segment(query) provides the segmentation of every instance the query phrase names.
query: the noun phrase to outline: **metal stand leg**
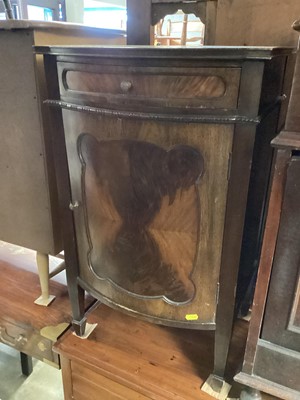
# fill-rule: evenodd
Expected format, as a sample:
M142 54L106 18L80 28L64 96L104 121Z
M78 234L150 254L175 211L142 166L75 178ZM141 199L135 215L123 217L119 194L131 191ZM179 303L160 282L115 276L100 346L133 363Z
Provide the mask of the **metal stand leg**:
M21 366L22 374L26 376L29 376L32 372L33 368L32 361L32 357L31 357L24 353L20 352Z
M262 397L260 391L257 390L252 388L245 388L247 389L243 389L240 396L240 400L262 400Z

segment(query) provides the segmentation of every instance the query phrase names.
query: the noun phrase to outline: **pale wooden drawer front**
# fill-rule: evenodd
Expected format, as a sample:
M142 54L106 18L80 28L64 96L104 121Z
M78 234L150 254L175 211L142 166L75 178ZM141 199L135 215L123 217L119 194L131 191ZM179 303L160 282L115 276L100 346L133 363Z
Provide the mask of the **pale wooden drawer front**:
M112 106L117 103L119 105L123 103L129 107L134 104L158 107L181 107L185 109L214 108L220 108L233 109L237 108L237 103L240 75L240 68L164 68L144 67L138 68L107 66L88 67L81 64L73 64L59 63L59 67L61 79L61 96L67 100L76 94L76 98L81 97L95 103L103 103Z
M71 361L73 392L73 398L77 400L89 400L93 399L114 400L149 400L150 398L138 393L131 389L105 377L89 369L84 367L78 363Z
M1 342L14 348L19 351L29 355L42 361L46 360L52 363L59 365L58 355L53 353L52 349L53 343L52 341L40 335L39 332L29 327L22 327L5 320L0 320L0 342Z

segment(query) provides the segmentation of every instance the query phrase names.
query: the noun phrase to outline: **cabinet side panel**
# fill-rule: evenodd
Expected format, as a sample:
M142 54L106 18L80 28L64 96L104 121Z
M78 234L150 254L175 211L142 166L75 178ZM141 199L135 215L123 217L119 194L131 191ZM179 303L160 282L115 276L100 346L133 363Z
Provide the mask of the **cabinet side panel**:
M282 210L276 249L274 259L264 325L262 335L263 339L292 350L299 351L300 347L299 322L299 277L300 255L299 239L300 219L299 209L300 199L300 189L299 185L300 171L300 157L293 157L287 171L287 179Z
M45 155L43 150L42 133L40 122L40 107L35 77L32 33L22 30L12 32L2 31L0 36L1 58L0 62L1 78L1 85L0 92L2 101L0 115L1 115L0 180L1 191L0 198L0 239L47 253L53 251L53 242L49 200L45 167Z

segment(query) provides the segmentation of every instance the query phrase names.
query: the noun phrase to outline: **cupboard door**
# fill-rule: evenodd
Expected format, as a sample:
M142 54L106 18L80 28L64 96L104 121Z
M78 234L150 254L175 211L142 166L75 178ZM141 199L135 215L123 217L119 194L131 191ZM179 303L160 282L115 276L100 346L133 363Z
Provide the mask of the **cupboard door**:
M63 110L73 203L78 202L79 206L74 212L81 281L85 287L94 289L103 301L109 304L170 325L188 325L194 327L205 324L209 330L214 328L222 245L228 181L228 172L232 144L233 126L149 121L110 117L96 116L82 112Z
M300 225L300 215L299 211L300 201L300 156L294 156L291 161L287 171L287 178L282 209L281 219L273 265L271 281L266 310L264 326L262 334L262 338L280 346L300 352L300 279L299 275L300 271L300 241L299 237Z

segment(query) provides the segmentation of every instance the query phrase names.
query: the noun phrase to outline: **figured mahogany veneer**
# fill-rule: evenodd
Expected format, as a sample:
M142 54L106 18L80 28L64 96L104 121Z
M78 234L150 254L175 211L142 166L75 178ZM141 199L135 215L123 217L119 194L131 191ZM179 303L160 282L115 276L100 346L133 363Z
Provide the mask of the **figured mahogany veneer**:
M159 69L156 74L154 70L142 75L136 75L137 70L134 70L132 74L127 73L122 75L121 73L115 74L110 74L107 70L104 81L102 80L103 74L98 73L98 76L94 73L73 71L65 71L66 89L80 91L90 92L121 93L122 91L134 91L134 95L141 95L150 97L165 96L168 98L184 97L182 98L205 97L219 97L224 96L226 88L224 80L219 75L207 75L199 76L199 71L195 71L195 75L186 76L176 75L163 75L162 71L159 75ZM125 81L130 81L131 85L127 89L119 83Z
M121 125L117 119L110 117L95 117L90 114L82 114L75 111L68 111L65 128L73 135L68 137L69 151L75 156L70 159L70 181L80 183L73 186L72 196L80 205L73 210L76 217L76 233L78 240L81 278L103 294L104 300L117 307L139 310L140 314L164 323L176 325L203 324L209 329L214 328L218 286L218 273L220 265L228 180L232 142L232 127L203 124L200 130L198 124L182 124L123 119ZM115 223L127 228L113 248L110 240L99 246L99 238L106 237L107 225L100 224L99 218L103 208ZM79 155L83 136L89 139L95 156L85 164L89 178L88 185L82 181L83 163L88 158L84 152L84 159ZM150 277L149 265L157 269L146 292L135 291L139 296L128 293L137 285L136 277L140 283L146 276ZM158 288L169 287L183 280L188 294L175 298ZM116 264L123 275L118 275L118 286L112 280L99 278L99 270L103 274L108 269L110 274L115 274ZM121 146L126 142L132 145L132 161L137 168L129 169L129 160ZM113 156L107 155L106 161L99 153L100 146L113 146ZM178 174L177 156L188 179L187 183ZM99 179L107 178L105 198L99 187ZM91 268L86 268L91 247L94 269L98 272L97 276ZM154 154L147 154L145 149L158 151L163 160L153 158ZM197 314L197 320L191 321L185 318L190 314ZM107 211L107 203L111 204L107 192L113 197L114 202ZM101 260L96 257L101 253ZM174 171L172 176L170 168Z
M124 140L114 141L97 141L93 136L85 134L78 138L78 151L82 166L82 186L85 221L89 241L88 264L97 277L110 280L114 284L133 294L144 297L155 298L163 297L165 301L173 303L184 303L192 300L195 293L195 287L190 277L197 259L197 250L199 246L199 228L200 218L198 185L203 169L203 156L193 148L186 146L176 146L167 151L160 147L146 142Z
M91 103L96 103L104 100L112 106L113 102L117 103L119 108L123 104L127 110L129 105L139 107L142 101L147 109L150 105L154 107L160 106L167 109L173 107L183 107L187 109L204 108L223 108L236 109L240 79L240 68L202 68L154 67L124 66L88 65L77 63L75 67L73 63L60 62L58 66L62 79L60 88L61 92L61 98L68 101L75 96Z

